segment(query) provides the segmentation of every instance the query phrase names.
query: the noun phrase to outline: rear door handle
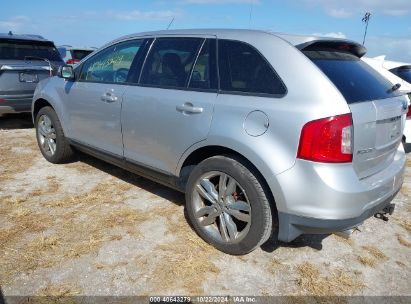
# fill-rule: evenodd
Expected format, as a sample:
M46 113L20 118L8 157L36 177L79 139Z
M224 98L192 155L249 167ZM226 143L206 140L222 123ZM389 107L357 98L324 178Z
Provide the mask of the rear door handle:
M107 91L101 96L101 101L109 103L114 102L118 100L118 97L114 94L114 90L112 89Z
M203 112L203 108L201 107L195 107L192 103L188 102L187 102L182 105L180 105L176 106L176 110L183 113L184 114L198 114Z

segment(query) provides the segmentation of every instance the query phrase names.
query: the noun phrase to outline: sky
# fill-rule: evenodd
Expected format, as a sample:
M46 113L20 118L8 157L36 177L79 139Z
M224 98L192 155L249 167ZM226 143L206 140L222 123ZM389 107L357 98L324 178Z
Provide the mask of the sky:
M91 46L98 47L123 35L145 31L165 29L174 17L170 29L197 28L247 28L299 34L312 34L351 39L362 43L365 25L361 20L367 11L371 13L365 45L368 50L367 56L372 57L386 54L387 59L411 63L411 0L294 0L290 1L278 0L154 0L81 0L60 1L54 0L0 0L0 32L39 34L54 41L56 45L67 44L75 46Z

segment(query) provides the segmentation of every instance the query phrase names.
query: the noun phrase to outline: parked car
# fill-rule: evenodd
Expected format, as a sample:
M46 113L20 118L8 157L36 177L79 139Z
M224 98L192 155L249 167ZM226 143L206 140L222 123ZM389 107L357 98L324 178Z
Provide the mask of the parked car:
M360 59L367 51L361 44L347 40L279 34L250 30L215 30L181 30L150 32L126 36L108 44L73 68L69 66L62 67L59 75L39 84L34 96L32 110L40 151L49 162L58 163L69 161L77 149L184 192L188 217L195 230L203 239L222 251L231 254L246 254L262 244L272 235L282 241L288 242L305 233L329 233L351 229L375 214L385 219L393 210L391 201L401 187L405 163L405 155L401 142L408 100L384 78Z
M78 63L84 58L91 53L97 49L95 48L74 47L73 46L67 45L61 45L63 46L58 46L58 50L61 56L65 62L66 64L73 65Z
M403 136L403 142L405 150L407 153L411 151L411 87L410 78L406 78L411 76L411 65L404 63L392 61L385 60L385 56L380 56L373 58L363 58L364 61L380 73L390 81L394 85L398 84L401 86L397 89L407 95L410 99L408 111L406 117L406 121Z
M52 41L47 40L40 36L34 35L16 35L10 32L9 34L0 34L0 114L24 112L30 112L33 95L36 86L39 81L52 75L56 74L58 67L64 64L59 54Z

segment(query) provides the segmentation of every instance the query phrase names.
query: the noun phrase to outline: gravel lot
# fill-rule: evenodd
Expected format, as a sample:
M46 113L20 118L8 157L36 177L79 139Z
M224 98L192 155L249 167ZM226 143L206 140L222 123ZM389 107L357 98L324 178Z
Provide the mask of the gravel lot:
M206 244L193 232L184 216L184 198L182 194L87 156L80 154L77 162L64 165L52 165L42 158L35 141L35 133L28 115L0 116L0 285L5 295L159 295L392 295L411 295L411 160L409 160L404 186L395 199L396 211L387 223L371 217L347 240L335 235L304 236L289 244L278 244L272 241L246 256L236 257L223 254Z

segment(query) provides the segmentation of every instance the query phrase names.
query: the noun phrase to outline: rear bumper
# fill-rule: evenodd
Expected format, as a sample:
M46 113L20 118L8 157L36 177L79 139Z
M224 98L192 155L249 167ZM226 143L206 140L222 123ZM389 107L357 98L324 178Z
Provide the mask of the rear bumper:
M27 112L31 112L32 96L27 96L27 95L20 97L12 96L14 97L0 95L0 114L15 113Z
M295 166L287 171L277 176L277 180L283 195L284 201L278 204L279 220L279 240L288 242L305 233L330 233L345 230L357 226L389 204L400 189L403 182L403 175L406 159L404 150L400 146L390 166L372 176L359 180L351 164L322 164L305 161L297 160Z

